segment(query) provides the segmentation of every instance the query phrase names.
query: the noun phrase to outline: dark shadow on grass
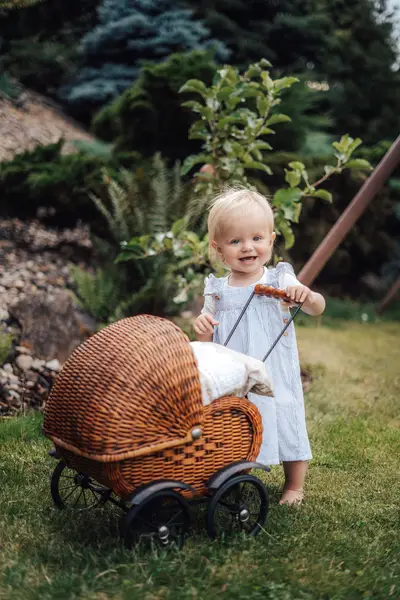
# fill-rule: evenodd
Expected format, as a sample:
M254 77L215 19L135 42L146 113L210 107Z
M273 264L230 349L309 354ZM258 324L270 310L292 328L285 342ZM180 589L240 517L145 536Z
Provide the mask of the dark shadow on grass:
M124 514L122 510L107 502L104 506L82 511L71 509L60 510L51 506L46 516L46 525L50 531L52 539L63 546L68 545L78 549L85 548L98 553L111 549L115 551L124 548L120 536L120 527ZM188 539L201 544L212 542L207 535L206 526L207 502L196 505L192 505L190 510L191 522ZM279 486L272 485L268 487L270 498L270 513L264 526L265 531L276 528L275 520L287 521L287 516L282 508L277 506L281 492ZM277 530L288 529L287 525L280 523ZM228 538L222 543L229 543Z

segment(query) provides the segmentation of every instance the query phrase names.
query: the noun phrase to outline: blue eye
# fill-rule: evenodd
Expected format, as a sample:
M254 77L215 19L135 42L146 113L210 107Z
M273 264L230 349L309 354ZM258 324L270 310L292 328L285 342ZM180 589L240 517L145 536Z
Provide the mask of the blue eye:
M237 239L233 240L232 239L231 244L238 244L239 242L239 240L235 240Z
M261 236L254 236L253 240L256 241L260 241L262 239Z

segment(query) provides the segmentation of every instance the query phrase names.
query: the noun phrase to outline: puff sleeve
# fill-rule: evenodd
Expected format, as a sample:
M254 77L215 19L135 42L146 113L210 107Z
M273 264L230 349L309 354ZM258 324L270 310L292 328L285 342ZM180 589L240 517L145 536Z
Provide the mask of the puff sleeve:
M205 278L204 299L204 305L201 311L202 314L206 313L214 316L216 312L216 305L214 297L215 289L215 285L217 280L214 275L210 274L209 276Z
M285 262L280 262L275 266L276 271L276 275L278 280L278 287L283 290L286 290L289 286L303 285L298 280L295 275L293 268L289 263Z

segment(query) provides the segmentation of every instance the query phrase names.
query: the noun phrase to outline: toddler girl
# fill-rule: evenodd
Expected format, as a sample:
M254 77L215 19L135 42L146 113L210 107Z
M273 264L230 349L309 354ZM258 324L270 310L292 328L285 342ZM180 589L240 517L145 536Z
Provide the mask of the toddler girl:
M208 222L210 258L219 260L229 267L230 274L222 279L211 275L206 279L204 308L193 325L197 340L224 343L256 284L260 283L284 289L293 304L283 303L276 299L255 295L229 342L229 348L262 359L290 317L289 307L304 302L302 310L308 314L318 316L325 310L325 300L320 294L313 292L296 279L291 265L280 261L275 268L266 269L265 265L270 261L275 237L273 212L266 198L254 191L243 189L228 189L213 201L209 215ZM263 441L258 458L259 462L270 465L284 462L285 482L280 504L301 503L303 496L303 487L308 464L311 454L305 421L304 403L297 347L294 327L292 323L267 359L267 366L273 383L274 399L249 393L249 400L257 406L262 418L263 428Z

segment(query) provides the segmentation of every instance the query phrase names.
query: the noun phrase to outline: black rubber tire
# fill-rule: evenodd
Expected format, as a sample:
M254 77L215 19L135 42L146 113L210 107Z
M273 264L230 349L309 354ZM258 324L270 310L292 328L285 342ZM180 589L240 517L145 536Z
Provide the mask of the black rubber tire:
M223 537L232 534L235 530L244 532L248 535L255 536L261 531L267 517L269 507L268 490L259 478L250 475L239 475L231 478L219 487L210 500L207 512L206 520L207 532L210 538L214 539ZM250 511L243 497L243 486L253 487L258 497L259 503L256 513L250 512L248 521L241 521L241 511ZM218 512L219 509L224 509L230 527L221 529L217 526ZM233 501L233 495L237 496ZM250 518L253 514L253 519Z
M124 518L121 527L121 533L126 547L130 549L138 547L142 543L155 543L157 546L167 550L174 548L181 549L184 545L186 535L190 526L190 515L188 502L177 492L173 490L161 490L151 495L143 502L139 505L132 506ZM169 540L164 542L160 539L159 534L160 527L165 526L171 528L171 521L175 518L173 517L164 521L167 517L168 511L173 509L174 503L180 520L178 529L172 530L172 534ZM166 515L162 515L163 511Z
M88 510L105 503L111 495L112 491L99 484L90 478L69 468L63 460L60 460L53 472L51 479L50 489L52 498L56 506L61 510L67 508L73 508L77 510ZM71 499L69 504L65 501ZM67 493L63 494L64 490ZM61 487L65 485L68 487Z

